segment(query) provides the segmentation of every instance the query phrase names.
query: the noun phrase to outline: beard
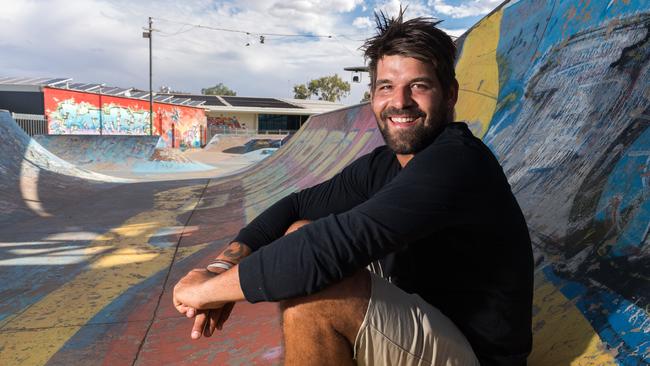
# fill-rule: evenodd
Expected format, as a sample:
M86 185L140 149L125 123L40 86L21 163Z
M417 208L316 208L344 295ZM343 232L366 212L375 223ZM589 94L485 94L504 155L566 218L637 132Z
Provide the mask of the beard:
M387 146L397 154L416 154L428 146L435 140L441 129L449 120L449 113L442 102L433 114L428 116L422 110L417 107L404 109L389 108L383 111L377 116L378 126ZM388 119L394 115L405 115L422 118L423 122L408 128L390 128L388 124L392 123Z

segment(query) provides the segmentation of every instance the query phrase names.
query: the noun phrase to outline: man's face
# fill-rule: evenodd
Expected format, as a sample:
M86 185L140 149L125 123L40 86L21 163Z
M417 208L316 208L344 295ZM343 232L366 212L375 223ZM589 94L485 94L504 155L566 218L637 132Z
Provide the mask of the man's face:
M414 58L396 55L382 57L377 63L376 80L372 96L371 106L378 122L378 125L386 143L395 153L403 155L413 155L432 143L441 126L450 121L456 99L455 84L450 91L449 98L445 96L434 69L433 65L422 62Z

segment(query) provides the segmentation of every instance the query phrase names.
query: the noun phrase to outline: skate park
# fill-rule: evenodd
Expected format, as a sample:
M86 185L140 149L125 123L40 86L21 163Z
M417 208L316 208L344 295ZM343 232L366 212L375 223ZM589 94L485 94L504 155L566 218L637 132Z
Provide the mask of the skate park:
M282 364L279 310L275 304L238 304L224 329L210 338L189 339L190 323L173 309L170 289L190 269L204 266L253 218L284 195L321 182L383 142L368 104L361 104L314 116L273 154L257 162L225 172L210 171L211 165L173 151L162 161L187 162L194 168L165 174L160 180L136 174L110 175L115 165L130 159L129 170L149 156L157 141L118 150L134 152L131 156L97 152L105 160L75 160L55 155L55 142L29 138L5 112L0 112L0 275L2 282L0 310L0 365L153 364ZM490 147L502 165L527 220L535 252L534 344L530 365L644 365L650 360L650 324L648 320L650 207L649 192L650 7L640 1L609 1L571 2L522 0L505 2L458 39L459 56L456 69L461 91L456 113Z

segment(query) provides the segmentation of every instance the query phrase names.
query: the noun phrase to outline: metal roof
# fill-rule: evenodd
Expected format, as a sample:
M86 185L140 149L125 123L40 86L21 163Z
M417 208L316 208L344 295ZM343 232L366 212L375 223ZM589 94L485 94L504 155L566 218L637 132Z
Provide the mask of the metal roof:
M149 99L149 92L141 91L131 91L130 94L132 98L137 98L139 99L144 98Z
M200 101L204 102L203 105L218 106L227 106L218 96L210 95L202 95L182 94L168 94L176 98L188 98L194 101Z
M0 84L11 85L18 85L41 86L55 86L59 84L67 82L73 79L69 78L61 78L27 77L0 77Z
M73 84L68 84L68 88L81 91L85 91L89 92L100 88L101 84L93 83L71 83Z
M233 96L221 96L222 99L232 106L239 107L251 107L274 108L285 108L302 109L299 106L285 102L281 100L272 98L239 97Z
M155 102L206 108L214 110L226 110L244 112L271 113L281 113L298 114L309 111L311 108L295 103L275 98L203 95L196 95L184 93L154 93L153 99ZM119 96L146 101L150 99L148 91L141 90L134 88L125 88L110 86L98 83L84 83L78 82L72 83L70 78L0 77L0 90L40 92L42 87L50 87L61 88L80 92L99 93L110 96Z
M154 101L163 102L168 102L173 99L173 97L169 95L155 95L153 98Z
M187 105L192 106L199 106L204 105L205 102L200 100L189 100L191 101L187 102Z

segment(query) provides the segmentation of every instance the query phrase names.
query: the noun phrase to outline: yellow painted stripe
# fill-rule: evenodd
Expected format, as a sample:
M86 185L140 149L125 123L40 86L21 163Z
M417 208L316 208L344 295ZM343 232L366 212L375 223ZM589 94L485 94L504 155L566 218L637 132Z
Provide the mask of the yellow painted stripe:
M533 318L534 335L533 340L533 350L528 359L529 366L564 365L584 366L591 365L597 366L610 365L618 365L613 356L607 352L605 345L578 308L540 274L536 279L536 287L534 295L534 308L538 311Z
M32 365L43 364L53 355L83 326L98 313L127 290L168 267L171 263L175 247L159 248L148 244L149 240L160 228L179 225L176 219L182 212L191 210L196 206L202 185L163 192L156 195L153 209L139 214L126 221L123 225L101 236L92 242L88 249L91 254L94 247L100 246L110 248L91 259L87 270L52 292L20 314L6 322L0 335L0 365ZM205 244L186 248L179 248L178 259L186 257L205 247Z
M478 137L482 137L486 132L496 108L496 101L499 90L499 72L496 52L499 40L500 25L503 11L499 10L481 21L467 36L463 44L462 53L456 65L456 72L459 83L459 100L456 107L456 120L462 120L467 121L473 133Z

